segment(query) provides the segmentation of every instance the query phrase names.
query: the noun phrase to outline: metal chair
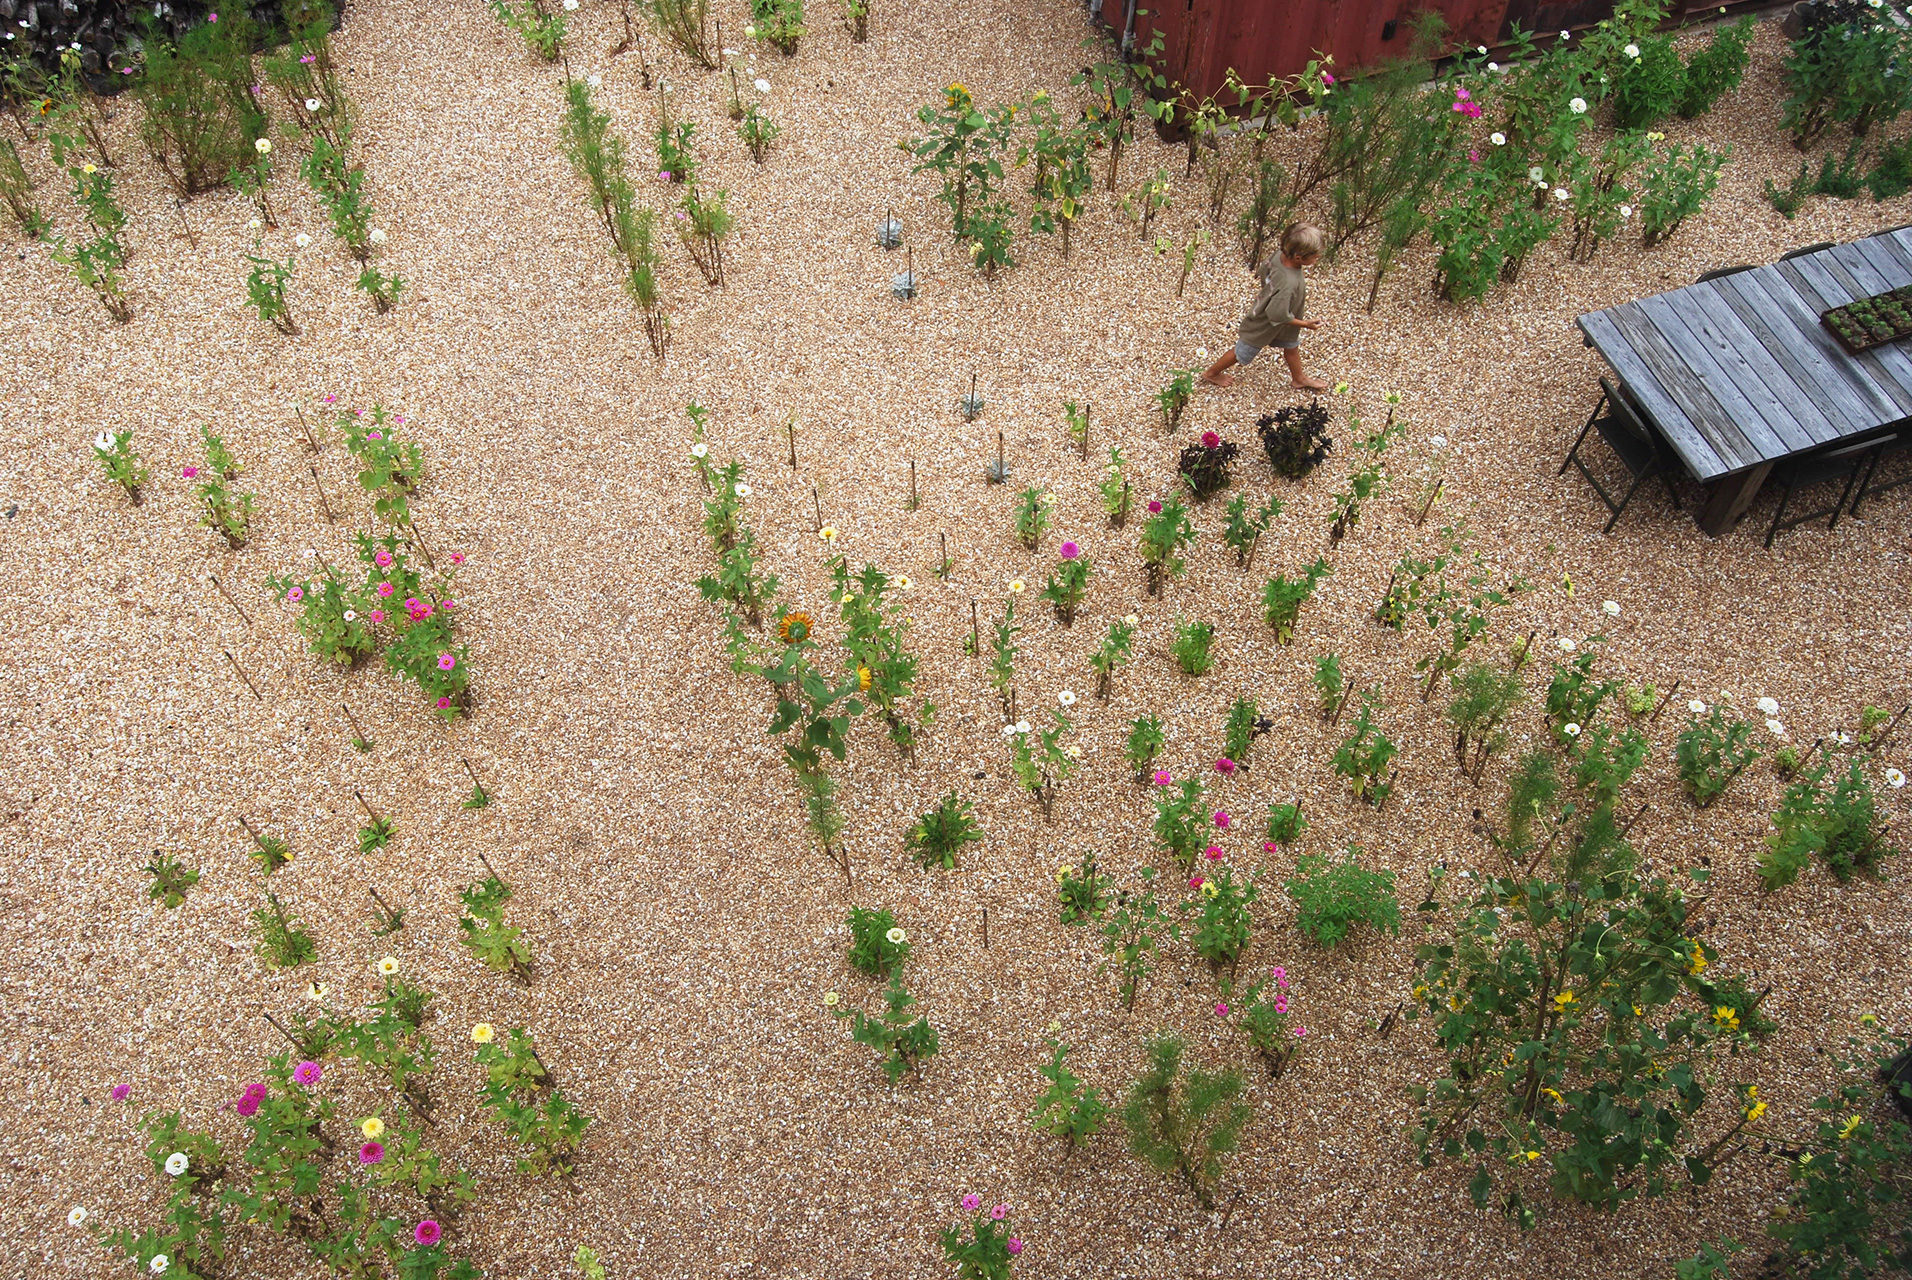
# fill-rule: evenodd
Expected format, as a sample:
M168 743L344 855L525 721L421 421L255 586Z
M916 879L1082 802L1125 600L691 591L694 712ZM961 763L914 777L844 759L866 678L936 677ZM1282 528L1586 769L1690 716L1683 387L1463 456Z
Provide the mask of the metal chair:
M1739 273L1756 269L1756 264L1742 264L1736 266L1712 269L1701 274L1694 283L1703 283Z
M1671 480L1676 463L1660 444L1658 438L1615 385L1604 376L1600 378L1602 396L1557 473L1562 475L1570 464L1578 469L1611 513L1602 530L1608 534L1641 485L1654 476L1660 476L1676 511L1681 502ZM1605 442L1626 467L1633 482L1616 501L1578 454L1589 432L1597 430Z
M1891 459L1912 456L1912 434L1901 434L1885 441L1874 447L1847 510L1848 514L1856 516L1861 503L1868 497L1912 482L1912 468L1908 468L1901 474L1892 479L1881 481L1876 479L1880 464Z
M1783 254L1779 261L1785 261L1820 252L1836 247L1838 243L1829 241L1811 244L1793 249Z
M1779 488L1779 500L1763 544L1770 549L1777 532L1830 516L1829 531L1835 529L1847 499L1852 492L1862 466L1877 447L1869 444L1848 447L1832 453L1807 457L1776 467L1769 480ZM1841 480L1845 483L1832 506L1786 517L1793 493L1800 489Z

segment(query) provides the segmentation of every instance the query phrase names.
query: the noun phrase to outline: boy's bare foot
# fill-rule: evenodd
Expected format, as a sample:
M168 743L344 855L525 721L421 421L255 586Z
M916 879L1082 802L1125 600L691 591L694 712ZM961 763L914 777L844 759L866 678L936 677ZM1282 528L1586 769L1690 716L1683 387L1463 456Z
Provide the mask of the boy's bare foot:
M1305 378L1292 381L1292 387L1296 389L1317 390L1329 390L1329 383L1313 378Z
M1233 386L1239 380L1236 376L1225 373L1213 374L1205 372L1201 376L1202 381L1211 385L1225 388Z

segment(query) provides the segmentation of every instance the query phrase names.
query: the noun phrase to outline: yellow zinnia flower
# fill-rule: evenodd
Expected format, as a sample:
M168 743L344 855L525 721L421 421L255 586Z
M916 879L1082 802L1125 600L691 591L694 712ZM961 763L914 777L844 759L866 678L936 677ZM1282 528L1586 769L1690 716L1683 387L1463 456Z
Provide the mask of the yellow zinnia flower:
M1763 1101L1759 1101L1746 1110L1745 1114L1748 1121L1756 1121L1766 1112L1767 1104Z
M1554 1008L1558 1011L1565 1011L1578 1002L1575 993L1570 990L1566 990L1556 995L1553 999Z
M1713 1020L1719 1028L1731 1030L1737 1030L1741 1024L1736 1010L1729 1006L1717 1006L1713 1014Z
M377 1140L385 1133L385 1126L381 1118L375 1116L365 1119L360 1126L363 1136L368 1140Z
M866 691L870 688L872 677L871 669L866 666L859 666L857 670L859 691Z
M471 1030L471 1038L475 1043L482 1044L491 1043L494 1037L494 1029L491 1024L484 1022L478 1022Z

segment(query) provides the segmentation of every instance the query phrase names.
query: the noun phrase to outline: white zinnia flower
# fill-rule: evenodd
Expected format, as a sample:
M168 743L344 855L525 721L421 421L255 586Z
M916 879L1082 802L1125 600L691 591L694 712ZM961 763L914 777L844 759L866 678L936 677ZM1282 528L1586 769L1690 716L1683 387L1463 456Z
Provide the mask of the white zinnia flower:
M294 242L297 247L302 249L310 246L311 242L311 237L307 234L302 232L295 235Z
M357 616L356 612L352 610L345 610L342 615L343 619L348 622L356 621Z
M1133 626L1137 625L1138 621L1138 616L1132 613L1125 616L1123 620L1126 625Z
M1765 696L1756 700L1756 708L1763 714L1769 716L1776 716L1781 708L1776 700L1769 696Z
M701 459L707 456L708 450L706 443L700 441L692 444L690 451L693 457Z
M167 1255L162 1253L154 1255L149 1264L149 1269L152 1274L157 1275L164 1273L170 1264Z
M1586 101L1582 98L1576 96L1570 100L1568 105L1569 109L1572 113L1577 115L1584 114L1588 109Z
M1562 30L1560 33L1560 39L1563 41L1567 41L1571 39L1571 32L1568 30Z
M257 231L262 225L260 219L256 218L249 219L246 228Z
M1619 206L1620 217L1624 220L1630 219L1633 215L1634 211L1632 205L1623 204Z
M1563 726L1563 732L1570 738L1580 736L1581 730L1581 726L1577 723L1569 723Z
M1072 745L1066 749L1066 754L1073 759L1080 759L1082 752L1081 746L1076 745Z
M1196 351L1198 360L1207 360L1209 357L1209 352L1207 348L1203 347L1198 347Z
M1888 785L1896 789L1905 786L1906 777L1904 773L1895 767L1890 767L1885 772L1885 777Z
M78 1226L84 1223L88 1215L87 1210L81 1206L74 1206L68 1214L67 1221L70 1226Z
M1487 70L1490 72L1499 72L1500 68L1497 62L1490 61L1487 65Z
M739 482L734 487L734 491L739 498L746 498L751 495L752 490L748 484L743 482Z
M913 585L912 579L905 575L901 575L895 580L895 584L899 590L906 591L910 590Z
M1488 51L1486 45L1477 45L1477 54L1485 55Z
M1066 707L1073 705L1076 701L1076 696L1072 691L1065 689L1058 694L1058 699L1061 705Z
M1002 729L1002 733L1004 737L1014 737L1017 731L1015 724L1005 724Z
M564 0L563 7L567 12L576 11L579 7L579 0Z
M1031 725L1025 720L1019 720L1015 726L1017 734L1027 734L1031 732Z
M1490 141L1495 146L1503 146L1507 143L1504 133L1496 131L1490 135Z
M1530 181L1545 185L1543 170L1539 165L1529 167L1528 174Z
M379 974L386 976L391 976L398 973L400 966L396 958L388 955L379 961L377 967Z
M1607 600L1602 602L1601 608L1603 613L1611 617L1617 617L1621 612L1621 606L1615 601L1611 600Z
M322 104L320 100L316 98L307 98L304 102L305 109L309 112L317 112L320 108Z
M1571 194L1565 187L1554 187L1552 193L1555 199L1560 202L1565 202L1571 198Z
M372 228L369 233L368 238L371 244L376 245L383 245L386 241L387 237L385 231L380 228Z
M103 430L93 439L95 448L104 451L110 451L114 449L116 444L114 436L110 431Z
M1630 59L1637 60L1641 57L1641 50L1637 44L1629 43L1623 49L1623 54Z
M1026 585L1022 579L1018 578L1010 581L1008 585L1008 589L1011 593L1020 594L1026 589Z
M906 941L906 933L901 927L892 927L885 935L887 940L893 944L900 945Z
M767 79L759 77L753 82L756 89L760 92L768 93L771 89L771 84Z
M1769 717L1765 720L1765 724L1769 731L1778 737L1782 737L1786 736L1783 724L1778 719Z
M1443 451L1447 448L1448 440L1444 435L1437 434L1430 437L1429 442L1431 448L1437 452Z
M180 1176L186 1172L189 1166L189 1158L184 1152L175 1152L168 1156L164 1163L164 1169L170 1175L176 1177Z
M746 25L744 30L747 37L755 38L757 34L757 30L754 24Z
M1703 700L1694 699L1688 702L1689 711L1693 714L1698 715L1705 714L1707 710L1707 705Z
M1570 652L1574 650L1576 646L1572 638L1565 636L1560 636L1557 641L1557 646L1564 652Z
M261 155L265 155L270 153L272 149L272 145L269 139L262 137L255 140L255 149Z

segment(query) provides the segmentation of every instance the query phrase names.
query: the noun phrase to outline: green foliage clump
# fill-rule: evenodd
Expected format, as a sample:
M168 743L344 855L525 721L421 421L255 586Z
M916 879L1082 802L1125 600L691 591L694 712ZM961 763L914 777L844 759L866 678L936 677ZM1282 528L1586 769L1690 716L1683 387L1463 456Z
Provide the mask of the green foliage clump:
M199 881L199 872L184 866L179 860L159 850L155 850L145 869L153 879L148 888L149 899L161 902L166 909L174 909L182 904L187 892Z
M887 977L910 956L911 947L906 932L896 925L893 915L889 910L852 907L846 922L853 936L848 951L849 963L858 970L873 977Z
M952 789L935 808L921 815L905 837L905 844L926 869L938 865L946 869L955 869L957 855L965 845L981 841L984 833L970 814L972 806Z
M1344 859L1333 862L1318 854L1304 854L1297 861L1295 875L1283 883L1298 909L1297 927L1320 947L1336 946L1355 926L1364 924L1378 931L1399 934L1400 912L1394 890L1395 874L1388 870L1368 871L1357 865L1358 847L1351 845Z
M504 923L504 906L513 896L513 890L494 874L469 886L459 894L465 909L458 922L461 942L489 967L501 972L507 972L527 985L531 979L531 950L521 939L524 930Z
M1037 1068L1038 1073L1051 1083L1030 1115L1031 1123L1038 1131L1061 1137L1073 1147L1079 1146L1094 1134L1101 1125L1109 1110L1093 1087L1085 1088L1083 1081L1063 1064L1070 1047L1051 1038L1049 1042L1053 1052L1050 1062Z
M1730 25L1718 29L1706 47L1696 52L1685 67L1685 80L1677 113L1683 118L1692 119L1712 109L1719 99L1739 87L1749 63L1749 47L1755 19L1749 13Z
M282 906L274 893L267 891L268 907L253 910L251 916L258 938L254 949L259 958L272 968L294 968L317 959L317 944L310 934L304 931Z
M1759 874L1765 888L1771 891L1791 883L1815 856L1822 859L1840 882L1848 881L1856 871L1876 875L1883 860L1899 851L1885 843L1887 828L1881 818L1873 788L1856 761L1846 773L1827 786L1831 763L1822 763L1788 789L1772 818L1775 827L1759 860Z
M1728 723L1720 706L1715 704L1704 717L1694 716L1677 738L1675 756L1682 785L1699 807L1705 807L1725 791L1735 777L1758 758L1759 752L1747 743L1753 728L1747 720L1736 718Z
M1204 1207L1213 1208L1214 1192L1226 1158L1238 1149L1242 1129L1251 1114L1251 1107L1239 1100L1245 1083L1239 1072L1230 1067L1216 1073L1184 1064L1184 1042L1167 1032L1148 1044L1148 1067L1129 1090L1123 1115L1132 1151L1161 1173L1181 1175Z
M1146 714L1132 721L1125 745L1125 758L1138 777L1145 780L1149 767L1162 752L1165 742L1163 724L1155 715Z
M1278 644L1286 644L1292 641L1300 608L1313 594L1321 578L1329 574L1332 570L1325 558L1319 557L1293 580L1278 574L1268 580L1263 593L1264 619L1274 630Z
M1175 635L1169 647L1171 655L1184 673L1193 676L1205 675L1212 669L1214 661L1212 653L1215 632L1213 624L1204 620L1177 624Z
M1102 918L1110 899L1110 880L1100 873L1094 854L1085 852L1077 865L1062 863L1058 868L1057 879L1060 904L1060 922L1065 925L1078 925Z
M834 1017L851 1020L853 1041L871 1047L884 1057L880 1067L893 1084L939 1050L939 1034L924 1016L911 1017L909 1011L916 1002L903 986L900 977L893 975L884 994L885 1010L879 1017L871 1017L860 1010L830 1009Z
M1677 111L1687 98L1687 75L1669 35L1644 36L1633 46L1638 56L1623 56L1612 82L1610 99L1614 109L1616 124L1623 130L1641 130L1649 128Z

